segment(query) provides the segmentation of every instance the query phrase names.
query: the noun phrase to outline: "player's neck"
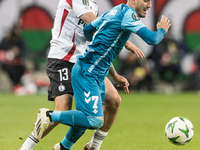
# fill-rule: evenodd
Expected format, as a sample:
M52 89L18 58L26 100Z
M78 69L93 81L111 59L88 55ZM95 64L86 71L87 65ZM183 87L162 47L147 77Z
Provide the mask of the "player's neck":
M133 8L135 11L135 5L133 1L129 0L128 0L126 4L127 5L131 8Z

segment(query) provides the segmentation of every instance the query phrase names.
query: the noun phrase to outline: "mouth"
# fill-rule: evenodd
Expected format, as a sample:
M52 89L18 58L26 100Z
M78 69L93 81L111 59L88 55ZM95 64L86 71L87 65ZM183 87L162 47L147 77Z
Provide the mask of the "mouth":
M143 10L144 14L146 14L148 9L149 8L144 8Z

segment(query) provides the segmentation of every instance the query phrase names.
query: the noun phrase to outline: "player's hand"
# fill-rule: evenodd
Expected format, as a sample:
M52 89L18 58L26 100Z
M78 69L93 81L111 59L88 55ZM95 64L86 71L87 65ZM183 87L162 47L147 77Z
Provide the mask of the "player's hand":
M122 76L118 74L114 76L112 76L112 77L114 81L118 83L117 87L122 87L124 91L125 94L128 94L129 92L129 88L128 90L129 83L126 78L125 78Z
M161 20L157 23L157 29L162 28L166 30L167 33L168 31L168 30L171 25L170 20L166 17L162 15L162 16Z
M133 53L138 57L143 58L145 57L144 53L135 45L129 41L127 41L125 45L125 48Z

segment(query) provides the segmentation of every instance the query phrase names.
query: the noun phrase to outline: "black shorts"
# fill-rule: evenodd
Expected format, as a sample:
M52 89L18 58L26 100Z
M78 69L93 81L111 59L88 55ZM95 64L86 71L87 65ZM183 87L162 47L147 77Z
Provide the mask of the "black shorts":
M69 94L73 95L73 91L71 83L71 71L74 64L63 60L57 59L48 58L47 61L47 76L49 77L50 81L50 85L48 89L48 100L52 101L56 98L54 97L60 96L64 94Z

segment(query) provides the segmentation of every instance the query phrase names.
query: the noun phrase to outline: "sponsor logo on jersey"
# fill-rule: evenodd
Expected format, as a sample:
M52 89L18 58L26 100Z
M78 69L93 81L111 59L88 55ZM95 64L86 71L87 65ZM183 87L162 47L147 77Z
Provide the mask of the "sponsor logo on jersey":
M77 24L79 25L83 25L83 27L87 24L81 19L80 18Z
M135 13L133 13L132 16L133 19L136 20L140 20L139 16Z

